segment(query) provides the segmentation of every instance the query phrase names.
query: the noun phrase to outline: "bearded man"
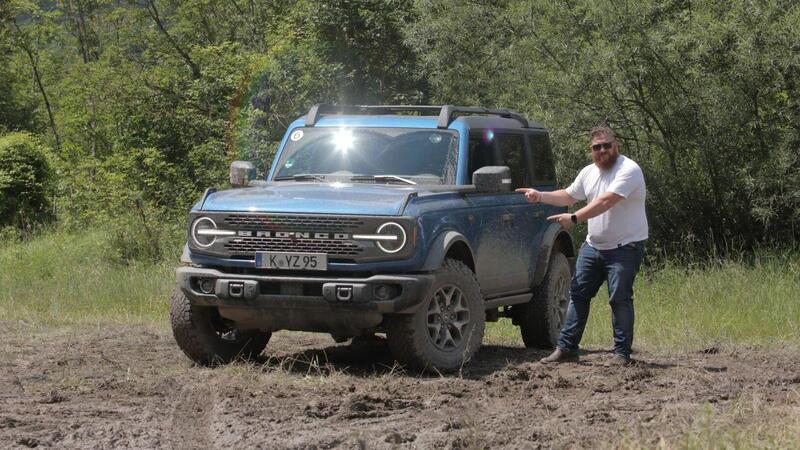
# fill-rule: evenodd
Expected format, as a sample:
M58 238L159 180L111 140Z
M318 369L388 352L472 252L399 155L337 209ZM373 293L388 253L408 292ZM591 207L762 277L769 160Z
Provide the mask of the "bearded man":
M570 288L570 301L556 349L552 354L540 360L543 364L578 360L577 352L590 311L590 302L603 283L607 281L612 317L614 345L614 356L608 361L608 365L626 365L631 363L634 323L633 284L644 255L644 242L648 237L648 226L645 211L646 188L642 171L635 162L619 153L619 144L613 131L605 126L591 129L591 154L594 163L584 168L568 188L549 193L527 188L516 189L531 203L540 202L556 206L569 206L586 199L587 205L571 214L567 213L552 216L547 219L559 223L567 230L577 223L588 220L588 235L579 252Z

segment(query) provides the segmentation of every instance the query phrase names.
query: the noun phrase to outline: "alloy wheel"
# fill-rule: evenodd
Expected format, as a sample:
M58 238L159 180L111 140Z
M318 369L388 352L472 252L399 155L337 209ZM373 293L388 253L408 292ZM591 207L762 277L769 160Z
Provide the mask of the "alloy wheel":
M427 313L427 328L429 337L436 348L447 351L460 347L465 337L470 320L470 312L467 306L467 300L461 289L454 285L446 285L436 290L429 303Z

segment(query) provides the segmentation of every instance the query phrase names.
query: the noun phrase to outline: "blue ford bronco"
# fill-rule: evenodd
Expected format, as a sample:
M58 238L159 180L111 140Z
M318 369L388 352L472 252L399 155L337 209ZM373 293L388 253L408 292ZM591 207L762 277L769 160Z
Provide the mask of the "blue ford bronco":
M273 332L284 329L330 333L337 342L384 333L394 359L414 369L446 372L459 369L479 351L486 322L510 317L519 328L526 347L553 348L566 310L575 249L570 233L545 218L566 209L528 202L513 188L533 186L541 190L555 190L555 173L547 130L509 110L450 106L316 106L288 127L265 179L257 179L253 164L237 160L231 164L231 190L208 189L189 215L187 240L170 305L171 324L177 344L195 363L212 365L261 354Z

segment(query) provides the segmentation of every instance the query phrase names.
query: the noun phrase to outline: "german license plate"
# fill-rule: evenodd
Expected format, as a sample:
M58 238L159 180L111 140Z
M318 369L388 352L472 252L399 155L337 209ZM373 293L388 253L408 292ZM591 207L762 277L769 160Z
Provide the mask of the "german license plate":
M256 252L255 257L255 264L257 268L279 269L286 270L327 270L327 254L323 253L308 253L286 252Z

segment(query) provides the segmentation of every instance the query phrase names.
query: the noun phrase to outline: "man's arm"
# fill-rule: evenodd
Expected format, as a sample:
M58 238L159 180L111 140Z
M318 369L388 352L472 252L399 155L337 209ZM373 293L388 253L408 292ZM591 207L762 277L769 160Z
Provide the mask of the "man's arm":
M570 206L577 202L578 200L570 196L565 189L554 191L540 191L530 188L517 188L516 192L524 193L527 201L531 203L544 203L555 206Z
M610 209L625 198L618 194L608 191L600 195L584 207L575 212L578 221L581 222L602 214Z
M608 191L601 194L588 204L574 213L578 222L582 222L599 215L609 210L619 202L625 198L621 195ZM559 222L565 229L569 229L573 224L570 213L564 213L555 215L548 217L548 221Z

